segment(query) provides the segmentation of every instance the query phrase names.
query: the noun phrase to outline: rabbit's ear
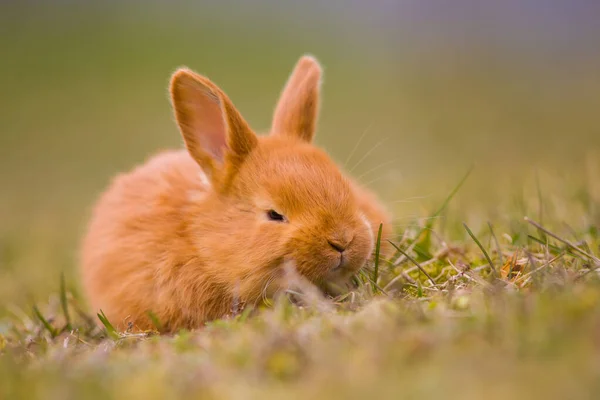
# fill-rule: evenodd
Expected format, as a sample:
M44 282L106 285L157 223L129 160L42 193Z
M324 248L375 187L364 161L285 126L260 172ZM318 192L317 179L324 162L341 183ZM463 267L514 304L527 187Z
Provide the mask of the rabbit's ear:
M176 71L172 77L170 85L170 91L176 119L188 150L191 155L215 184L228 175L237 170L245 157L257 144L257 138L231 101L217 86L208 79L184 68Z
M271 134L276 135L285 135L297 137L307 142L312 141L315 133L317 119L318 117L320 84L322 71L320 66L316 59L310 56L303 56L298 62L287 83L281 95L275 110L274 115Z

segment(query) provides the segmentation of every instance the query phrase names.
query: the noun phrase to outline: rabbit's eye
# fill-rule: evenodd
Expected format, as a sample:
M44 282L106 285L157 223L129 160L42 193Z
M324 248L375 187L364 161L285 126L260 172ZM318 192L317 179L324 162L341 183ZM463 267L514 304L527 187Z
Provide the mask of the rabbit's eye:
M281 222L285 222L285 217L274 210L273 211L272 209L267 211L267 215L270 220L275 221Z

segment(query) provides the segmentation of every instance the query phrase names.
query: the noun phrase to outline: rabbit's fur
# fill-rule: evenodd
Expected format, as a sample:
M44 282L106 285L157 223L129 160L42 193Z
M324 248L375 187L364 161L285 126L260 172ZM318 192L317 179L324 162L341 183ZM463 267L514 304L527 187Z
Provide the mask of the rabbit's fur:
M306 55L300 59L283 91L275 112L271 134L257 137L226 95L211 81L187 69L178 69L171 78L170 91L175 115L187 149L162 153L130 172L118 176L97 203L83 244L81 266L83 285L94 312L101 310L119 328L132 327L137 330L153 328L150 312L157 317L165 331L200 327L204 322L226 315L236 300L251 305L283 288L283 265L291 263L302 276L315 283L342 282L358 271L372 255L379 226L384 223L382 245L389 236L391 228L387 214L374 195L344 176L326 153L312 145L318 113L321 68L314 58Z

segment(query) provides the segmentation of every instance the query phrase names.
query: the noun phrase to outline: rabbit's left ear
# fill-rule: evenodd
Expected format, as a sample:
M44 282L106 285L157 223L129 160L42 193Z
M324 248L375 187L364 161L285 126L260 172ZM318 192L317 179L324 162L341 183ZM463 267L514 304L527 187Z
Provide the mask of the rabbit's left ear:
M235 174L246 157L258 143L257 138L239 112L223 91L207 78L197 74L189 69L183 68L176 71L171 79L170 90L175 116L189 153L202 168L214 185L226 186L226 178Z
M308 56L303 56L296 65L281 95L275 110L273 119L271 135L283 135L297 137L307 142L311 142L315 134L319 108L319 96L322 71L321 67L315 58Z

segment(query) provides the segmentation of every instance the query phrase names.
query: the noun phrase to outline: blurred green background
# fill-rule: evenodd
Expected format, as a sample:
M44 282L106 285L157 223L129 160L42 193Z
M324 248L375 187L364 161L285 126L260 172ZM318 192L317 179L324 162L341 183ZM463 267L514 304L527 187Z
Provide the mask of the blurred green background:
M176 67L186 65L218 82L257 131L268 130L273 107L289 72L300 55L311 52L325 67L321 121L317 141L345 168L379 193L398 219L398 230L416 216L424 216L443 199L473 162L475 172L452 206L459 216L475 222L503 218L502 203L511 204L536 192L535 176L545 197L552 198L598 178L600 138L600 7L593 1L532 1L480 2L463 0L445 4L414 1L230 1L64 1L0 1L0 304L26 305L45 298L57 289L61 270L76 289L77 247L93 202L115 173L129 169L160 149L181 146L167 96L167 80ZM514 212L528 212L526 205Z

